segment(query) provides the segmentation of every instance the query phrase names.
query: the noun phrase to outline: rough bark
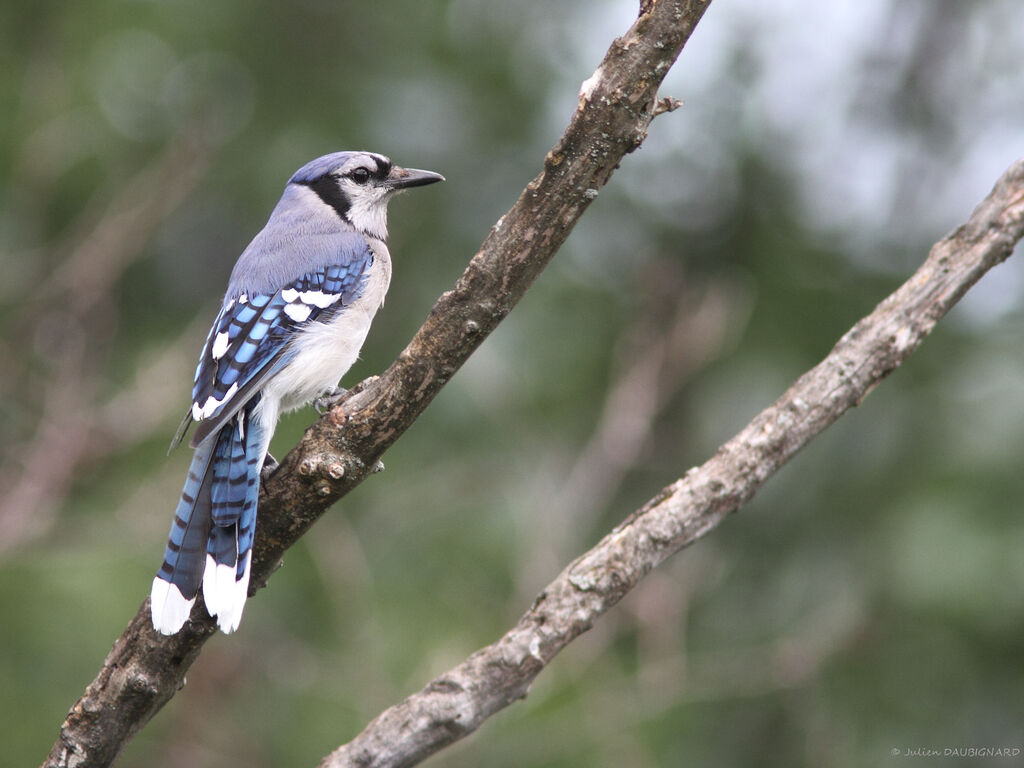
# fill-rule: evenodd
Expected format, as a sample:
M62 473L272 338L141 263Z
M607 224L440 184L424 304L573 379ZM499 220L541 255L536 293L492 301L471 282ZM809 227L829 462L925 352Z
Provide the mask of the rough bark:
M572 564L542 591L530 609L507 634L372 721L360 735L322 760L320 768L397 768L415 765L438 750L477 729L489 716L525 696L532 681L559 651L587 629L662 561L703 536L752 497L768 478L816 436L862 400L918 347L934 326L983 274L1007 258L1024 234L1024 163L1021 159L1008 170L966 223L934 246L918 272L839 339L826 358L803 376L702 465L667 487Z
M440 297L420 330L388 371L360 388L311 428L262 489L253 566L253 590L264 584L284 553L328 508L367 476L387 448L408 428L460 366L513 307L544 268L624 156L639 146L654 115L677 106L672 100L658 100L657 89L711 0L663 0L643 4L636 24L612 44L599 68L584 84L577 109L564 135L546 156L541 173L531 181L513 207L496 224L453 289ZM157 636L150 627L148 598L109 654L100 673L69 712L45 766L108 766L127 742L184 684L184 675L216 627L199 602L182 631L172 637Z

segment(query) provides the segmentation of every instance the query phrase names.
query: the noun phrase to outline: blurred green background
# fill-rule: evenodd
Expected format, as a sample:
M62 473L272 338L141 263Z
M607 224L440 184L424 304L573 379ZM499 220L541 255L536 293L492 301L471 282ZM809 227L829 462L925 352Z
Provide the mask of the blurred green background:
M533 290L385 458L386 466L323 519L247 609L240 632L210 641L183 689L121 755L122 766L310 766L379 712L505 631L560 568L663 486L708 457L915 269L933 242L962 222L1008 164L1024 153L1023 25L1013 1L914 0L819 3L715 1L662 89L686 106L655 121L645 146L626 160ZM577 89L637 13L634 1L397 0L387 3L89 0L0 4L0 765L38 765L50 748L60 723L149 589L189 457L164 450L188 402L193 365L235 259L264 221L293 169L334 149L369 149L446 175L449 183L399 199L390 209L395 280L350 383L386 368L531 176L575 109ZM527 698L430 763L449 766L845 766L905 764L892 750L1024 746L1024 471L1024 365L1020 352L1024 270L1014 258L986 277L903 368L778 475L737 517L659 570L543 673ZM283 455L315 416L309 410L284 419L272 449Z

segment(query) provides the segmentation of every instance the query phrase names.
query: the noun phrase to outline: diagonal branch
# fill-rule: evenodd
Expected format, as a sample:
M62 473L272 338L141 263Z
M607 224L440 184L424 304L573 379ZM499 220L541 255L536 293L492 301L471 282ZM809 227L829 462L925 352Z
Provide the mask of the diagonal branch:
M803 447L862 399L918 347L934 326L985 272L1008 258L1024 233L1024 163L1021 159L1008 170L966 224L935 245L919 270L840 339L828 356L716 452L715 456L666 488L573 563L542 591L530 609L506 635L376 718L354 739L323 759L319 768L407 768L477 729L489 716L525 696L532 681L553 657L620 600L657 565L710 531L755 494L764 482Z
M521 298L552 257L624 156L639 146L654 115L674 108L675 102L657 99L657 89L711 0L664 0L642 3L640 17L623 37L614 41L596 72L584 83L578 107L564 135L546 157L542 172L529 184L510 211L498 221L454 288L438 300L425 323L398 359L381 377L374 379L312 427L262 490L252 574L254 589L265 583L284 552L335 502L364 479L387 448L411 425L452 375ZM156 636L149 623L148 602L144 602L105 660L103 668L70 711L45 766L105 766L183 684L185 674L216 627L198 603L191 619L177 636Z

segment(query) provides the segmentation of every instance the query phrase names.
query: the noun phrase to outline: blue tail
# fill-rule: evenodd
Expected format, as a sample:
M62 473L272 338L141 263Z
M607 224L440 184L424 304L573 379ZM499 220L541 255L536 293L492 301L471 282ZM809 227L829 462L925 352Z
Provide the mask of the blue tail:
M188 618L202 581L206 607L210 614L218 617L218 624L224 632L231 632L238 628L247 595L259 489L259 474L265 449L263 426L251 418L254 402L245 407L213 436L196 448L171 530L162 565L154 580L151 598L154 628L165 634L175 634Z
M211 615L217 615L220 628L227 633L237 629L247 595L259 489L259 474L263 458L263 431L260 424L250 417L251 408L247 407L218 433L211 492L211 511L212 527L206 543L206 562L203 580L204 602Z

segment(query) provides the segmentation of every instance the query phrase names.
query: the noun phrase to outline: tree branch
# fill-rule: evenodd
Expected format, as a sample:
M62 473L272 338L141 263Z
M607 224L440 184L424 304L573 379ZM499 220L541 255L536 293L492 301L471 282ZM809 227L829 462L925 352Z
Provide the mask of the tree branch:
M639 18L624 36L614 41L597 71L584 84L577 109L563 137L546 156L543 169L495 226L453 289L441 296L416 336L386 373L363 386L312 427L262 489L252 572L252 591L264 584L285 551L336 501L368 476L385 450L412 424L446 382L513 307L544 268L625 155L639 146L653 117L673 105L657 101L657 89L711 0L665 0L642 4ZM152 631L147 598L109 654L101 671L69 713L45 766L83 768L108 765L124 745L184 684L184 675L216 628L200 602L181 632L166 638Z
M1008 170L964 225L934 246L920 270L840 339L828 356L716 452L715 456L666 488L573 563L542 591L530 609L508 633L375 719L357 737L325 758L319 768L407 768L477 729L490 715L526 696L530 684L551 659L620 600L658 564L715 528L724 518L751 498L768 478L817 435L857 404L918 347L934 326L984 273L1007 258L1024 234L1024 163L1021 159Z

